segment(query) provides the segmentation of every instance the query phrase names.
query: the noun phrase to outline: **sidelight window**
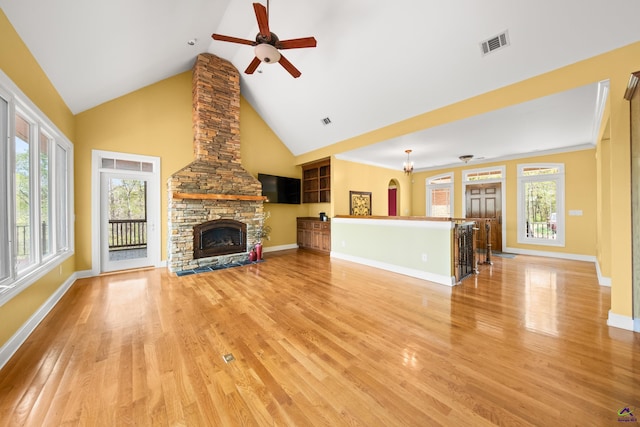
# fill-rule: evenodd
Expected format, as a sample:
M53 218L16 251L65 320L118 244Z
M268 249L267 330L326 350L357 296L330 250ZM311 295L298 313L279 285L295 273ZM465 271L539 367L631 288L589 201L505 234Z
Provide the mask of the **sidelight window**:
M448 174L440 175L427 179L427 198L427 216L451 218L453 215L453 196L454 192L453 185L453 174Z

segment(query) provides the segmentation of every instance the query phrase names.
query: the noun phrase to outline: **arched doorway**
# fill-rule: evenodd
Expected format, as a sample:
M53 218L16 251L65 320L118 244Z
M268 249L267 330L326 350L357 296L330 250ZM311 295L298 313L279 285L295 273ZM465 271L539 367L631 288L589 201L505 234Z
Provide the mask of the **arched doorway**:
M398 193L399 187L399 183L395 179L391 179L388 185L388 216L397 216L399 211L399 197Z

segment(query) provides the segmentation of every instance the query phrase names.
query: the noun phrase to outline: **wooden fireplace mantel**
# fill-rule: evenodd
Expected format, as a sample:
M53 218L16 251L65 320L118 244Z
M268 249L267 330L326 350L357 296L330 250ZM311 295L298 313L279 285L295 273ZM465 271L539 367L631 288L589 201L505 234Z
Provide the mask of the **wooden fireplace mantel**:
M241 195L225 194L194 193L187 193L173 192L172 198L177 199L205 200L228 200L251 201L262 201L266 200L266 196Z

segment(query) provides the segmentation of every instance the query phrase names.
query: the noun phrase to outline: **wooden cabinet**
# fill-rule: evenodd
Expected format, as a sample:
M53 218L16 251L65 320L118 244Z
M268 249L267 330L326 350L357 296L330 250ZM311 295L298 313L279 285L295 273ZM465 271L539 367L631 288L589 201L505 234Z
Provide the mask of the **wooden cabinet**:
M297 220L297 243L300 248L311 249L326 252L330 252L331 248L331 236L330 221L321 221L317 218L307 217L299 217Z
M330 159L325 160L305 165L303 165L303 203L327 203L331 201Z

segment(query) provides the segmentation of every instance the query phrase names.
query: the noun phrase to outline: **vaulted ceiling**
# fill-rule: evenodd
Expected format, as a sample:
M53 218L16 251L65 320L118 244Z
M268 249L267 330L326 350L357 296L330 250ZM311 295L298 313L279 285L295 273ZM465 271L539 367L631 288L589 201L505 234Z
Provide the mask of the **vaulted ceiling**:
M636 0L543 0L520 2L509 0L464 0L450 1L416 0L375 1L367 0L271 0L269 6L270 28L281 39L315 36L317 48L284 50L286 56L303 74L295 80L279 64L261 64L253 75L242 74L242 94L295 156L299 155L468 98L544 73L640 40L640 3ZM197 53L208 51L231 61L242 72L254 57L252 46L213 41L212 32L253 40L258 30L251 0L50 0L0 0L1 8L72 111L78 113L191 68ZM405 136L341 154L346 159L395 168L405 159L404 149L412 149L417 169L454 163L462 153L487 159L516 156L525 152L565 149L593 144L594 129L597 125L598 84L587 86ZM509 45L483 56L480 43L506 31Z

